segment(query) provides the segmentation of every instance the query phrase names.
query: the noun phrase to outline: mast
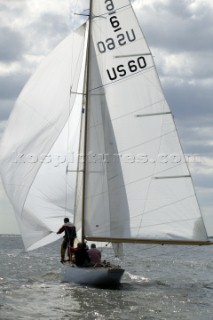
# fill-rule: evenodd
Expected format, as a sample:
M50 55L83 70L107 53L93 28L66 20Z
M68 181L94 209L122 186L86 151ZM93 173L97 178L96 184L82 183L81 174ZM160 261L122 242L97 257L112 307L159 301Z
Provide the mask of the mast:
M92 0L90 0L89 11L88 33L88 35L87 54L86 61L86 74L85 78L86 84L85 82L86 88L86 96L85 113L85 117L84 138L84 158L83 179L83 185L82 206L82 231L81 242L84 242L85 236L84 226L85 224L85 201L86 181L86 175L87 155L87 136L88 116L88 102L89 86L90 62L89 64L90 52L90 46L91 34L92 4Z

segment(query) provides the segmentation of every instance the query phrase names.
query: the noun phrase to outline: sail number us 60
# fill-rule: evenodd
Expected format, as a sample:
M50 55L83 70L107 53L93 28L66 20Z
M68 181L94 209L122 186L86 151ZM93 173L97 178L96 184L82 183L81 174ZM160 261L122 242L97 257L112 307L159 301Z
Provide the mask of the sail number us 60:
M121 77L122 77L126 76L128 72L134 73L143 69L147 66L145 58L142 55L135 60L129 60L126 65L122 64L121 64L116 67L112 67L112 69L111 70L107 69L107 74L110 80L113 81Z

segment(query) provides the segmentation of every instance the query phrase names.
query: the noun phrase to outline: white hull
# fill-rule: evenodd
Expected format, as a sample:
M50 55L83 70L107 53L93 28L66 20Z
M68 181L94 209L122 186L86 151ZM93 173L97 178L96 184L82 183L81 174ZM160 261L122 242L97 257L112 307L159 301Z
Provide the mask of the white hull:
M71 282L85 285L101 287L115 287L119 285L121 279L124 272L124 269L118 268L93 268L89 267L85 268L80 268L75 266L69 265L64 265L62 270L63 276L63 281L66 282Z

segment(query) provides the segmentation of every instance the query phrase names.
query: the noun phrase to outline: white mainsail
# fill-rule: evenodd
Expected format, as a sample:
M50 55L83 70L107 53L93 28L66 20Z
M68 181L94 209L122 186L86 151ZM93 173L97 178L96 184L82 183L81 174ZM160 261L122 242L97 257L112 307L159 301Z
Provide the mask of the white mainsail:
M91 158L87 165L86 186L86 219L85 234L86 238L109 239L131 241L147 239L158 240L184 240L207 241L207 234L199 208L190 176L179 141L171 112L164 97L151 54L130 3L128 0L104 1L94 0L92 8L90 58L90 70L92 70L89 80L88 126L87 153L91 153Z
M162 91L151 53L136 18L129 0L92 0L91 5L90 32L88 38L85 26L79 28L59 45L45 60L23 90L17 101L1 144L1 174L6 191L15 211L26 249L33 249L58 239L55 234L65 215L70 217L76 224L78 230L87 240L128 242L145 241L182 241L207 242L208 238L197 201L189 171L181 148L173 118ZM85 141L87 160L85 166L81 163L77 163L78 152L83 150L82 145ZM85 85L87 85L86 122L82 114ZM87 38L89 42L86 61ZM85 168L85 175L81 174ZM83 195L83 182L85 187Z

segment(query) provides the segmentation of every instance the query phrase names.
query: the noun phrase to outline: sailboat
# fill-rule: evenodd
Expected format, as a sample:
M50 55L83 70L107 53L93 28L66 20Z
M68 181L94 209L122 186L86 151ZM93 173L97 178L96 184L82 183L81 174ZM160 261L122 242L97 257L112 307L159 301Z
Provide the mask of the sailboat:
M91 0L88 21L82 25L57 46L44 60L22 91L11 114L1 145L1 174L4 186L15 212L26 250L32 250L48 244L58 239L56 233L62 222L64 217L69 217L76 227L80 241L109 242L118 247L125 243L146 243L188 245L208 245L213 243L208 236L204 220L198 203L189 169L183 153L172 114L163 93L152 55L129 0ZM79 282L87 283L92 278L94 282L111 281L116 284L120 282L124 269L117 268L109 274L107 268L95 270L65 266L68 282L77 277Z

